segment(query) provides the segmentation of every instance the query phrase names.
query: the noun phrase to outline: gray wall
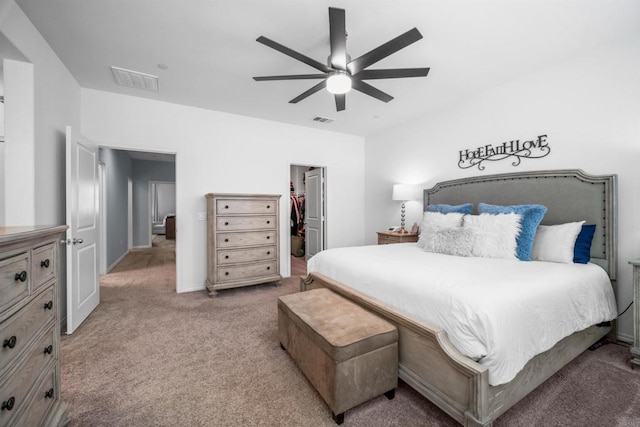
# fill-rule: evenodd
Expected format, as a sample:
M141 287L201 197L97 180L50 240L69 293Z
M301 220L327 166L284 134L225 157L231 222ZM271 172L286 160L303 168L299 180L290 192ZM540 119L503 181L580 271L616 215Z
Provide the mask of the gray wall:
M111 269L116 261L128 252L128 231L127 227L128 203L128 180L132 175L132 159L125 151L115 150L107 148L100 148L100 160L105 164L106 170L106 191L107 195L106 199L107 241L107 268Z
M149 203L149 181L175 182L175 163L158 161L137 160L133 160L133 224L133 246L148 246L151 226L151 215Z

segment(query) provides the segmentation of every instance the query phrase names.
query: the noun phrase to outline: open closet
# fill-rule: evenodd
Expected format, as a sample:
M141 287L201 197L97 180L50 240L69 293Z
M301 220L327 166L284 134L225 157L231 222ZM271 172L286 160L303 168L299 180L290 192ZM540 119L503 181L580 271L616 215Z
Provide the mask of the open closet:
M305 220L306 202L305 198L306 194L305 172L315 169L312 166L290 165L290 209L289 213L290 223L291 249L291 255L297 257L303 257L305 254Z

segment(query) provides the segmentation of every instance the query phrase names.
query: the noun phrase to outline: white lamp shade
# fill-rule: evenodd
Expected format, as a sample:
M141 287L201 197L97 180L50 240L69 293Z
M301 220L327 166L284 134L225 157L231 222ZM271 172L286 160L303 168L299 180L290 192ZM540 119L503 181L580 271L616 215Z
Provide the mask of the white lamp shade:
M411 200L415 200L415 186L407 184L395 184L393 187L392 200L405 201Z

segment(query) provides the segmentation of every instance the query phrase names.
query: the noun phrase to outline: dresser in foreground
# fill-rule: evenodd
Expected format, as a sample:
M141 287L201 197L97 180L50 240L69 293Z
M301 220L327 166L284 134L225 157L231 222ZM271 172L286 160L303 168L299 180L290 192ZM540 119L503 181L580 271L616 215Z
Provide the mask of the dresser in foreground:
M279 271L280 264L279 223L279 205L280 195L250 194L216 194L210 193L205 195L207 200L207 286L210 296L215 296L218 290L278 281L282 278Z
M633 282L634 286L633 293L633 332L634 340L631 349L631 354L632 356L630 361L632 368L640 369L640 258L632 260L629 262L633 267Z
M43 227L0 227L0 342L3 346L0 350L0 426L58 426L68 424L67 407L60 399L60 374L59 351L60 344L59 281L59 243L67 226Z

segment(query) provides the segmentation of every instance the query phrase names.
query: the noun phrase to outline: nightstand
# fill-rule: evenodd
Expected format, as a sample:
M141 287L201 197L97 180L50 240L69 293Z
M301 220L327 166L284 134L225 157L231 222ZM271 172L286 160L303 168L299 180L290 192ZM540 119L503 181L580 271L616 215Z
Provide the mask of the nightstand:
M418 234L416 233L407 232L403 233L386 231L377 232L379 245L384 244L405 243L418 242Z
M634 285L633 296L633 329L634 341L630 351L631 351L632 357L630 362L633 368L640 368L640 259L635 259L628 262L633 266L633 281Z

